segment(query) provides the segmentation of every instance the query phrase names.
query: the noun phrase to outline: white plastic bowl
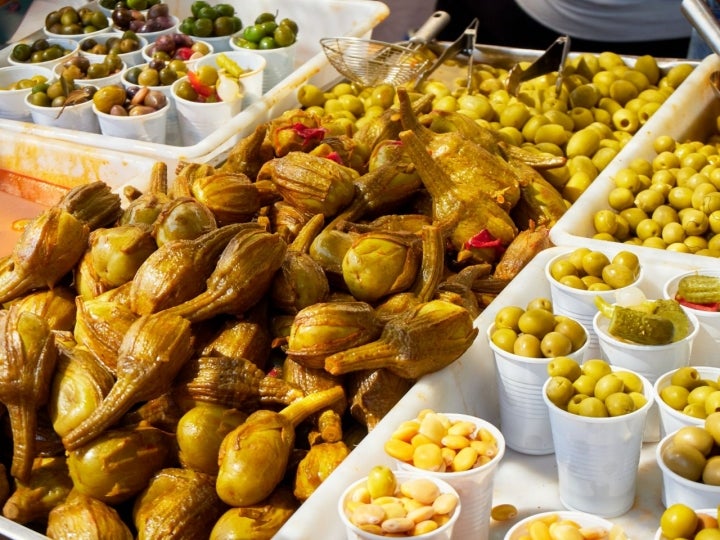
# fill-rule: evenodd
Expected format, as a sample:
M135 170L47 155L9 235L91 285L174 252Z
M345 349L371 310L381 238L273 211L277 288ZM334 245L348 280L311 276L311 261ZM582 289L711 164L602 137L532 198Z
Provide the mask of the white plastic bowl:
M84 78L74 79L75 84L78 86L94 86L98 88L119 83L122 74L128 67L124 62L119 70L105 77L91 79L89 78ZM57 64L53 69L53 73L56 78L60 77L62 70L62 64ZM97 63L102 61L91 59L91 63Z
M136 32L138 36L143 36L150 43L154 42L159 36L167 34L176 33L180 23L180 21L178 17L174 15L169 15L173 22L173 24L168 28L161 30L153 32ZM124 30L114 25L112 27L112 31L116 33L123 33Z
M153 51L155 46L155 42L148 43L142 50L141 53L142 58L145 63L149 63L152 59ZM214 53L214 48L212 44L204 40L193 38L193 43L199 42L205 44L208 48L208 53L201 56L206 56ZM193 69L197 62L201 57L199 57L189 60L184 60L184 62L189 69Z
M666 435L658 444L656 448L656 459L662 475L662 502L666 508L676 503L682 503L693 508L710 508L720 506L720 486L709 485L689 480L680 476L668 468L663 461L662 456L663 451L676 432L672 432Z
M93 102L90 100L83 103L66 107L58 117L61 107L45 107L32 104L28 100L28 95L25 100L26 105L29 109L34 123L42 125L88 132L93 133L100 133L99 123L92 110Z
M78 52L79 48L79 43L75 40L63 37L64 38L47 38L48 44L57 44L63 47L68 53L56 59L42 62L20 62L14 59L9 54L7 60L10 65L16 65L25 66L30 65L52 69L56 64L60 63ZM11 48L19 43L26 43L30 45L32 44L33 40L23 40L23 41L11 44Z
M720 344L720 312L712 312L685 307L686 311L693 314L697 318L705 332L707 332L716 343ZM663 288L663 297L670 299L674 299L677 292L678 284L683 277L695 275L703 275L716 277L720 277L720 269L716 268L702 268L695 271L687 272L683 273L672 278L666 282Z
M106 55L91 53L83 50L83 45L87 43L91 39L100 44L104 44L111 38L116 38L120 37L117 33L113 32L102 35L83 38L79 43L81 53L87 57L93 62L102 61ZM138 50L120 54L117 56L124 62L126 66L130 67L143 62L142 49L147 46L148 42L146 38L139 34L137 35L140 46Z
M25 99L31 92L31 88L14 90L0 90L0 118L4 118L13 120L30 121L31 117L29 109L26 105ZM0 69L0 88L7 88L12 84L24 79L29 79L37 75L42 75L48 82L52 80L54 75L50 69L32 64L27 65L7 66Z
M704 419L691 416L685 414L681 411L674 409L665 403L660 396L661 391L669 385L672 377L676 370L672 369L658 378L654 385L654 391L655 399L658 405L660 416L661 435L664 436L669 433L673 433L682 427L691 425L704 426ZM694 366L703 379L717 380L720 375L720 368L708 366Z
M522 519L510 528L504 537L504 540L518 540L527 534L527 528L530 523L539 519L547 520L557 516L558 520L570 520L584 527L590 528L601 527L608 531L612 530L616 525L604 518L592 514L581 512L560 510L535 514Z

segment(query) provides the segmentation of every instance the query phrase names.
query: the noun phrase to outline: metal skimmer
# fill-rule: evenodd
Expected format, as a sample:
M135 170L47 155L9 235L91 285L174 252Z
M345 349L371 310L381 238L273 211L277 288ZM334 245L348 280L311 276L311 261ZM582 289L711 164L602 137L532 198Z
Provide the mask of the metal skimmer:
M394 44L376 40L347 37L322 38L320 43L328 59L335 69L350 81L365 87L369 87L384 83L395 85L400 85L414 79L432 66L434 59L422 52L422 47L434 38L450 20L449 14L443 11L435 11L408 41Z

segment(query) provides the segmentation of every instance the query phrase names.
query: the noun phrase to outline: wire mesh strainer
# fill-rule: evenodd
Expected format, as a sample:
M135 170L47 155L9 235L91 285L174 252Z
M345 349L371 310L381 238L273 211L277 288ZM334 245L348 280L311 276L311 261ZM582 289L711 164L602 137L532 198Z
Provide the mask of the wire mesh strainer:
M335 69L353 83L368 87L384 83L399 85L414 79L433 64L433 59L422 52L421 47L434 38L449 21L449 15L442 11L435 11L408 41L394 44L377 40L348 37L322 38L320 43L328 59Z

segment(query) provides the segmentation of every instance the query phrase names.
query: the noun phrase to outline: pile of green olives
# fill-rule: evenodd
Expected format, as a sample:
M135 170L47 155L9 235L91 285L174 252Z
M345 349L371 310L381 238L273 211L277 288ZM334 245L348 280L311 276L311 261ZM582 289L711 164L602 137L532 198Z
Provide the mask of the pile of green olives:
M70 57L59 65L55 72L61 77L68 78L72 80L81 79L98 79L107 77L120 72L125 67L122 61L117 54L110 54L105 56L103 60L99 62L91 62L87 57L79 55Z
M553 404L570 413L590 417L602 417L619 416L633 412L646 404L647 400L644 394L642 379L634 372L621 370L614 371L608 362L598 358L588 359L581 364L571 358L561 357L550 361L547 367L549 378L546 389L546 395Z
M498 311L495 317L493 330L490 337L493 344L504 351L521 356L536 358L552 358L568 355L577 351L584 345L587 339L587 334L583 326L572 318L553 314L552 303L548 298L539 297L530 301L525 308L517 306L505 306Z
M297 23L293 19L283 18L278 23L276 14L266 12L259 15L255 20L253 25L247 26L243 29L242 35L233 38L234 43L240 47L251 49L273 49L287 47L295 43L297 39L298 29Z
M697 511L683 503L674 503L665 509L662 514L660 520L660 531L662 534L662 540L671 540L681 538L688 540L720 540L720 526L717 519L717 511L713 512L713 515L703 511Z
M52 34L65 35L63 36L86 34L105 29L109 26L109 21L105 14L100 11L94 10L86 6L77 9L71 6L64 6L47 14L45 21L45 29Z
M651 159L637 158L613 177L614 185L608 194L608 208L597 213L594 220L595 233L594 238L680 252L716 257L720 256L720 148L720 134L716 132L705 141L697 140L680 142L667 135L657 136L653 142L655 157ZM605 216L598 220L600 212Z
M720 378L710 379L701 377L696 366L683 366L672 373L668 385L660 389L659 396L662 401L673 409L694 418L704 419L710 414L720 410Z
M712 412L706 419L703 426L685 426L675 431L663 445L660 452L662 461L665 466L676 474L688 480L714 486L720 486L720 418L720 412Z
M14 46L11 52L11 57L14 61L26 63L38 63L56 60L70 54L71 51L65 48L61 44L55 43L50 43L46 38L40 38L30 43L19 43Z
M201 38L208 37L216 37L229 36L241 30L243 26L240 18L236 15L234 6L227 3L220 3L212 5L203 0L197 0L191 4L191 11L192 15L183 19L179 27L179 31L185 34Z
M551 262L549 268L550 275L553 279L566 286L580 290L599 291L618 289L629 286L638 279L640 264L637 255L629 251L620 251L611 259L602 252L583 247L574 250L566 257L560 257Z

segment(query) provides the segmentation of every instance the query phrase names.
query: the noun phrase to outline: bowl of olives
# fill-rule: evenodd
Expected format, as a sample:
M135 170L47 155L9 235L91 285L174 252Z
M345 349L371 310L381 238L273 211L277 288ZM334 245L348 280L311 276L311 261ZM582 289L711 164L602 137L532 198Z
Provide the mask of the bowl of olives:
M93 111L98 118L102 135L139 140L161 144L165 144L168 112L170 107L167 97L161 92L145 87L134 86L126 88L120 85L111 85L99 89L93 97Z
M242 21L236 14L234 6L228 3L221 3L212 5L202 0L197 0L190 5L191 15L184 18L179 25L178 30L183 33L202 40L212 45L215 52L225 52L231 50L230 41L232 37L239 34L243 27Z
M720 506L720 432L720 412L714 412L706 417L703 426L686 426L665 436L656 446L656 459L662 475L662 501L666 508L680 502L694 508L710 508Z
M695 509L683 503L676 503L665 509L660 517L660 524L652 540L673 540L677 538L683 538L689 540L711 540L720 538L720 526L718 522L718 508ZM703 529L709 531L698 536Z
M30 64L51 69L57 64L74 54L79 50L79 45L77 41L64 37L62 38L39 38L33 41L22 41L13 45L10 53L8 56L8 61L10 65L28 65Z
M79 40L85 37L99 35L110 31L111 21L107 15L98 9L87 6L77 8L68 5L52 11L46 15L43 31L49 37L59 38L60 37L68 37L72 39Z
M92 61L103 61L107 55L112 54L117 55L127 67L143 63L142 49L147 46L148 42L146 38L131 31L127 31L122 34L112 33L96 36L92 36L84 38L79 41L79 49L82 54Z
M0 118L24 121L31 121L30 111L25 104L25 97L31 93L33 87L47 83L53 78L53 73L49 68L33 65L25 66L7 66L0 69Z
M149 44L142 49L142 56L145 62L151 62L154 58L167 62L174 60L182 60L190 70L199 58L213 53L214 49L212 45L202 40L193 38L185 34L179 33L161 35L155 42Z
M684 366L679 368L671 370L660 376L654 384L654 394L659 408L661 432L663 436L689 425L703 425L706 416L720 407L720 392L717 385L720 381L720 368L711 366Z
M615 538L619 540L625 538L618 533L613 536L612 532L620 528L616 525L599 516L590 513L562 510L539 513L531 515L519 521L509 529L503 540L520 540L531 537L529 533L530 528L543 531L543 535L547 531L547 538L583 538L580 529L596 531L604 531L605 535L599 538ZM551 536L550 530L552 526L556 536Z
M100 133L99 124L92 110L92 97L97 89L93 86L79 86L68 80L60 79L36 88L25 98L25 102L34 123L39 125L83 131L93 133Z
M83 86L92 85L96 87L100 87L119 82L121 74L127 67L117 55L109 55L98 61L92 60L83 55L78 54L67 59L53 68L53 73L59 78L68 78L72 80L79 86Z

